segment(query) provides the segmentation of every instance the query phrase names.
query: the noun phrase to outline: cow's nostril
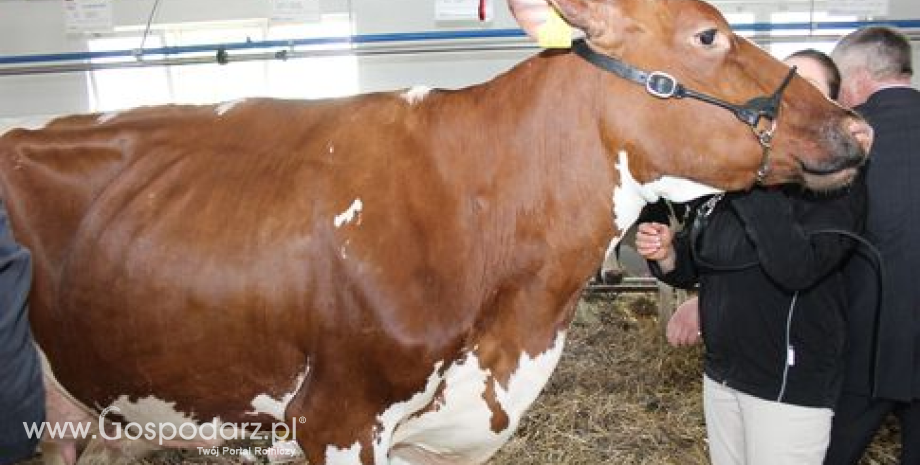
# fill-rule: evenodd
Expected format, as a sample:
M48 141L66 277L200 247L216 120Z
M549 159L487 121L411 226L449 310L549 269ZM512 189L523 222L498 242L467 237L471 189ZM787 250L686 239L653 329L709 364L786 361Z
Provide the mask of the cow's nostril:
M874 138L874 130L863 119L851 119L847 124L847 131L858 143L863 150L865 154L868 154L871 148Z

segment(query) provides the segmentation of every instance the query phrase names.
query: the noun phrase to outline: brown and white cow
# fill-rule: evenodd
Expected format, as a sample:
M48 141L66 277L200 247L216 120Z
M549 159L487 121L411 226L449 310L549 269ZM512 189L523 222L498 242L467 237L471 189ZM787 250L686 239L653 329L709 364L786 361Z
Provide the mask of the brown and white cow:
M696 0L552 0L565 19L587 35L587 49L543 51L491 81L458 91L416 89L323 101L246 100L223 106L167 106L137 109L114 115L64 117L39 130L13 130L0 138L0 188L18 238L33 251L35 273L31 309L34 332L59 383L77 403L94 412L116 405L126 421L267 423L282 420L297 425L297 439L312 464L468 464L485 462L509 437L555 368L580 291L610 244L635 218L643 204L662 196L682 200L714 190L748 188L759 176L764 183L798 182L825 190L848 183L872 138L868 126L796 76L785 89L768 151L734 112L696 98L658 98L639 85L586 60L582 55L615 57L640 70L667 72L693 91L739 105L778 90L790 70L732 31L715 8ZM533 28L550 8L541 1L511 0L524 28ZM762 133L770 128L770 118L753 124Z

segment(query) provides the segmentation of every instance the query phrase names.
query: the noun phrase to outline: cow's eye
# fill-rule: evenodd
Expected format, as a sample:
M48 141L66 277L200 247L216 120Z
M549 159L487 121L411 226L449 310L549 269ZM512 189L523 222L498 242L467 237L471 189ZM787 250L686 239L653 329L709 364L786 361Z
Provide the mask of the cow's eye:
M708 47L713 45L719 30L714 28L703 31L697 34L698 39L701 44Z

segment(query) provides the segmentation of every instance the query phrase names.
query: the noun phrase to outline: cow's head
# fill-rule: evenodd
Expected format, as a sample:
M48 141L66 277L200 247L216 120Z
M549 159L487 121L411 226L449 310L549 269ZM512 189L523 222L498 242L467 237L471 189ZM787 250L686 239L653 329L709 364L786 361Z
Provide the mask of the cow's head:
M551 0L552 7L544 0L510 0L512 11L524 29L535 37L554 7L565 21L584 32L585 41L578 54L590 59L593 53L604 92L610 91L600 110L610 151L615 154L628 154L631 174L642 184L670 176L686 178L717 188L731 190L747 188L757 181L766 184L796 182L817 190L831 189L847 184L865 157L872 139L871 129L863 120L824 97L815 87L747 40L734 34L722 15L714 7L697 0ZM681 85L671 97L673 84L668 75ZM778 104L772 112L769 99L775 95ZM664 73L649 79L647 75L655 71Z

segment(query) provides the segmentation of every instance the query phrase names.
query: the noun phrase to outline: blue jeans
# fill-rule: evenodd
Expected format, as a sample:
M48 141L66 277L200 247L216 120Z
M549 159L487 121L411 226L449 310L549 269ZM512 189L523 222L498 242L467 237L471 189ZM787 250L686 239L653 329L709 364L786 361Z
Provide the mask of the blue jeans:
M31 282L31 257L28 251L17 243L12 236L5 207L0 201L0 465L12 463L30 457L33 453L39 438L29 438L23 423L44 422L44 394L40 362L33 342L29 324L27 300Z

